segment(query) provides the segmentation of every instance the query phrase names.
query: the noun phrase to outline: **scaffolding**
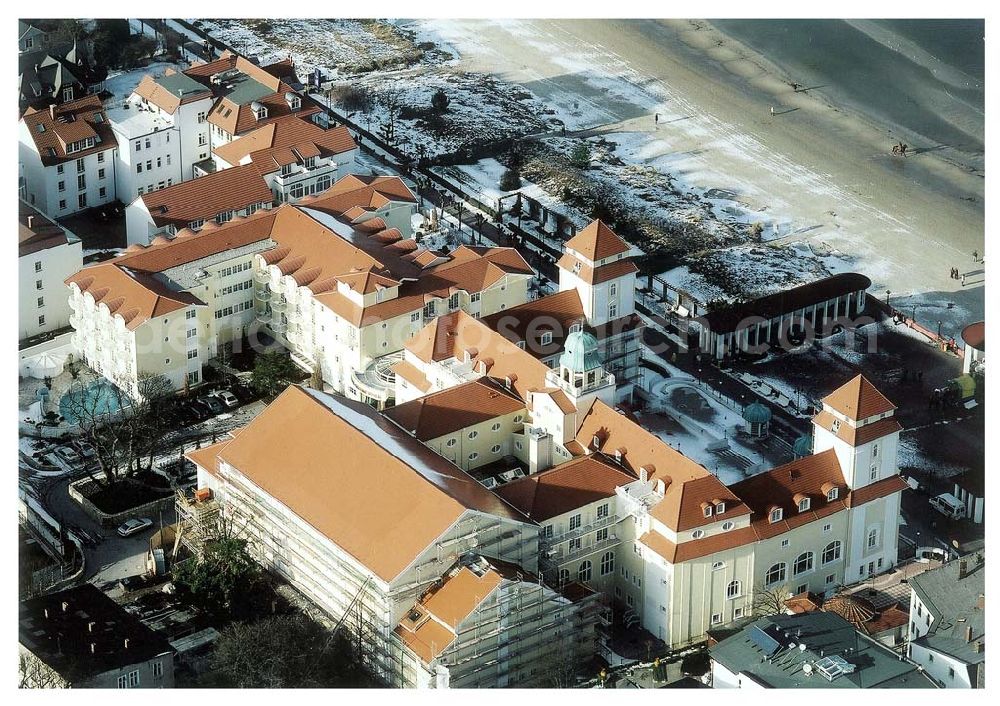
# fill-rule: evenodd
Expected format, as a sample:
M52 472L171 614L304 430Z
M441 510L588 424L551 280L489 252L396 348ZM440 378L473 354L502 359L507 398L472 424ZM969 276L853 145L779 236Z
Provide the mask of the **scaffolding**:
M182 544L189 549L194 556L201 556L203 552L206 541L217 536L221 509L219 504L214 495L197 495L189 496L179 489L176 496L176 512L178 520L178 530L176 534L172 556L176 556L179 549Z

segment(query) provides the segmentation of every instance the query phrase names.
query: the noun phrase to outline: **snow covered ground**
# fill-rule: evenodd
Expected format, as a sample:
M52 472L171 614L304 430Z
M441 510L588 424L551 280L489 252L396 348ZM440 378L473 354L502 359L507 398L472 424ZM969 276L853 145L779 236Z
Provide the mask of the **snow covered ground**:
M150 75L155 78L163 75L168 68L181 72L186 66L170 62L154 62L145 67L121 72L111 72L105 82L105 89L113 94L113 97L106 102L113 106L116 105L128 97L145 75Z

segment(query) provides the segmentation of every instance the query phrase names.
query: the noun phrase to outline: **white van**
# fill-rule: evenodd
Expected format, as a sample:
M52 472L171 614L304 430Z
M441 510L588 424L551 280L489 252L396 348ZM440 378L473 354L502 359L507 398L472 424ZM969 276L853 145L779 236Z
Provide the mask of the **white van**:
M955 520L961 519L965 517L965 506L958 498L949 493L944 493L934 497L929 501L932 508L950 519Z

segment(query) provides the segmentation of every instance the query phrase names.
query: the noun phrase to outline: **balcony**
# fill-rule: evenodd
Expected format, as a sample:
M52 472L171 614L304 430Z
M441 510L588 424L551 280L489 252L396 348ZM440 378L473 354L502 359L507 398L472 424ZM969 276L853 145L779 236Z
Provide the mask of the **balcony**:
M267 324L272 320L272 313L271 308L267 304L261 303L260 305L255 307L255 317L258 323Z
M270 302L270 309L276 314L284 314L288 309L288 302L283 296L272 299Z
M600 529L617 523L622 518L617 514L601 518L589 524L564 533L560 535L556 535L546 540L542 540L544 545L552 546Z
M551 565L559 564L616 546L621 543L622 539L615 534L609 533L609 538L589 545L583 545L578 549L572 550L562 547L556 549L552 555L543 554L542 562Z
M383 403L390 399L394 398L395 388L395 375L390 368L404 358L401 351L375 359L361 372L356 371L352 373L352 380L354 384L363 394L372 399Z

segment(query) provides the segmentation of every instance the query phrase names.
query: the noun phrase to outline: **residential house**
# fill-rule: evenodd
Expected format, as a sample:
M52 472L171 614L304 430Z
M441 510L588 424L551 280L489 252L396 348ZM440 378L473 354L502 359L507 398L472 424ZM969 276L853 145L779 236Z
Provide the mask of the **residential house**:
M28 203L52 218L60 218L93 207L109 203L115 199L114 156L117 142L99 98L93 95L39 110L29 108L19 122L19 158L24 182L23 195Z
M295 202L306 196L321 194L345 176L356 171L356 158L358 147L346 126L324 129L312 122L301 119L298 115L288 115L275 120L213 150L215 169L227 169L238 165L253 164L264 178L272 192L277 203Z
M18 19L18 43L19 53L31 52L47 48L50 42L50 35L47 31Z
M200 178L160 188L157 184L152 192L143 193L126 207L126 224L128 244L146 245L159 234L172 235L185 228L198 231L206 222L225 223L237 217L253 215L256 211L271 209L273 196L265 181L253 165L247 165L207 175Z
M116 185L119 200L128 205L142 195L196 177L194 165L210 158L208 114L214 99L210 90L184 74L168 69L164 75L156 78L146 75L125 101L107 111L119 145L116 155Z
M174 651L165 638L150 629L92 584L86 583L76 587L21 601L19 608L19 675L22 686L30 688L172 688L174 684Z
M49 46L46 41L45 47L22 51L18 56L19 74L19 113L31 108L42 110L53 104L65 103L82 98L91 93L99 93L102 89L105 72L94 67L89 55L88 45L84 43L79 44L75 42ZM35 42L40 36L49 36L40 32L32 37L30 31L24 41Z
M924 572L908 580L911 591L908 657L923 668L939 685L948 688L985 688L985 557L983 553L965 556L932 570Z
M67 328L70 323L69 293L64 280L82 267L82 244L76 236L47 218L36 209L21 200L19 206L19 339L23 340Z
M735 634L710 647L713 688L766 689L877 689L934 688L935 684L918 666L865 634L858 632L852 624L836 613L808 612L800 614L765 617L746 626Z

